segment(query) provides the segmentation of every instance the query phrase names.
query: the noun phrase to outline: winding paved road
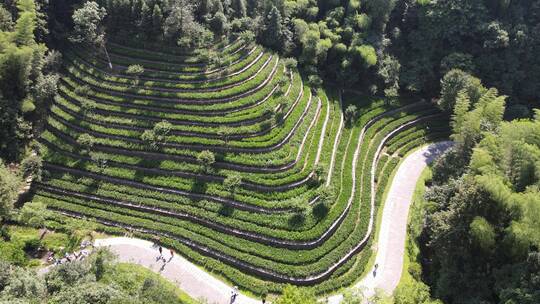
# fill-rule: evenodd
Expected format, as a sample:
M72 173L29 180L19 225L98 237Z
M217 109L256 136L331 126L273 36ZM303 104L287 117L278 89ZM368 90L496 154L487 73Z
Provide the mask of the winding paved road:
M408 214L418 179L426 166L452 146L452 142L445 141L422 147L406 157L400 165L393 179L384 205L382 219L377 242L375 246L377 251L375 262L379 266L374 277L373 270L364 278L353 287L360 289L367 298L375 295L375 290L379 289L391 295L399 282L402 272L407 230ZM329 297L328 304L336 304L341 302L342 294Z
M381 289L390 295L398 284L402 272L408 214L417 181L426 166L451 146L452 142L440 142L423 147L408 156L400 165L392 182L384 207L380 231L377 244L377 252L375 263L379 265L376 276L371 273L354 286L363 290L365 296L373 295L376 289ZM151 242L138 239L120 237L96 240L96 246L107 246L118 255L121 262L129 262L138 264L160 273L166 278L173 282L195 299L204 298L211 304L231 304L231 287L177 254L169 261L170 255L169 250L164 248L164 257L169 262L157 261L158 251ZM238 304L250 304L261 303L260 301L240 294L233 303ZM329 296L329 304L337 304L341 302L342 295Z

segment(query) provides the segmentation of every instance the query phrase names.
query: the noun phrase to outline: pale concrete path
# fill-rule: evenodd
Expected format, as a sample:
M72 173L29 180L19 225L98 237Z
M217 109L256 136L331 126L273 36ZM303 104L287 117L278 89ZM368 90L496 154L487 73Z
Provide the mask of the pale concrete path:
M163 247L163 256L168 263L156 259L159 255L158 248L148 241L134 238L120 237L115 238L99 239L95 241L95 246L109 247L111 251L117 254L120 262L135 263L145 267L155 272L159 273L164 277L174 283L194 299L206 299L209 304L250 304L261 303L261 301L253 299L241 294L237 296L235 301L231 303L231 294L232 288L226 284L177 254L169 261L171 255L168 248Z
M393 180L384 205L380 231L378 238L375 262L379 266L375 277L372 272L353 287L363 290L365 296L373 296L376 289L381 289L388 294L392 294L398 283L402 273L407 227L408 214L417 181L425 167L445 151L452 146L452 142L440 142L420 148L405 158L399 167ZM196 299L204 298L211 304L252 304L261 303L261 301L241 294L231 303L231 287L177 254L169 261L170 256L169 249L163 247L163 255L168 262L164 264L162 260L157 260L159 252L152 242L134 238L118 237L116 238L100 239L96 240L95 245L108 247L118 255L120 261L139 264L161 274L167 279L173 282L190 296ZM328 298L328 304L335 304L340 303L343 297L342 295L335 295Z
M392 181L384 206L378 241L375 245L377 251L375 261L378 266L375 277L373 273L374 269L353 287L361 290L366 297L372 297L378 288L390 296L398 285L402 272L407 230L408 214L418 179L426 166L452 146L452 142L445 141L432 144L421 148L406 157L400 165ZM330 297L328 303L333 304L341 303L343 295L335 295Z

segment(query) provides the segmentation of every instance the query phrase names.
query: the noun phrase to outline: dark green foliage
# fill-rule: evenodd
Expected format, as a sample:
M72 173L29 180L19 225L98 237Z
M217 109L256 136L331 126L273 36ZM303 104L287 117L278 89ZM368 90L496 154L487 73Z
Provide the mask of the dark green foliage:
M83 7L74 11L73 18L74 26L74 30L70 39L72 42L79 43L83 43L89 45L100 46L104 43L105 35L102 23L107 13L104 7L100 7L96 2L90 1L83 4Z
M34 154L30 154L22 160L20 170L24 178L31 176L36 180L38 181L41 179L42 167L42 158L38 155Z
M144 281L140 290L140 296L141 300L147 303L181 303L178 298L174 293L168 291L162 283L154 278L148 276Z
M14 265L21 266L27 266L28 260L26 254L21 246L12 242L0 242L0 250L2 253L2 260L6 261Z
M283 22L281 14L278 9L274 5L266 17L264 31L263 29L261 40L267 46L276 50L281 50L284 45L284 35Z
M50 211L46 209L46 205L42 203L38 202L28 202L22 207L20 211L18 220L22 223L29 226L37 228L42 228L44 225L47 217Z
M460 69L478 77L491 87L495 86L504 94L510 96L513 103L514 99L532 102L539 99L538 81L533 81L540 76L540 61L537 55L540 50L540 40L537 34L538 28L540 6L537 1L476 1L472 0L428 1L415 1L398 4L395 13L395 22L391 21L392 25L399 28L401 34L393 43L392 48L404 66L403 85L431 96L437 94L438 79L452 69Z
M477 99L467 93L467 89L461 89L457 96L452 121L456 146L434 165L433 185L426 194L429 204L425 228L420 239L425 278L432 287L434 295L448 303L534 303L540 301L540 294L534 289L537 284L532 278L538 275L537 259L540 242L540 224L537 219L540 212L539 174L540 148L540 123L539 119L508 122L501 122L504 111L504 97L498 96L495 89L484 90ZM471 84L469 80L461 82L466 86Z
M13 205L17 197L20 181L18 177L13 173L8 170L0 160L0 222L6 219L10 218L11 212L13 208Z
M2 6L0 11L2 27L0 34L0 144L0 157L9 161L20 160L21 155L24 155L24 147L31 140L33 124L44 114L43 104L56 94L56 83L58 79L50 65L51 60L46 60L47 48L34 36L34 32L38 32L38 26L42 16L33 0L22 0L17 2L17 18L13 18L7 10ZM17 19L14 26L10 25L9 19ZM14 7L10 8L15 11Z
M285 1L207 0L203 1L183 0L146 2L139 0L102 0L108 12L107 22L110 32L122 37L127 36L150 41L160 41L165 33L166 42L186 47L204 46L223 35L251 30L262 44L287 55L295 56L303 68L340 85L358 84L364 90L376 85L390 98L395 98L401 92L419 93L430 98L437 97L440 87L440 78L456 68L484 80L487 85L494 87L510 97L510 102L531 103L538 99L538 87L536 79L540 78L540 59L534 55L540 51L540 41L536 35L540 6L534 1L503 1L504 5L494 5L487 1L418 1L372 0L364 3L360 1Z
M159 5L155 4L153 8L152 15L152 34L157 37L161 37L161 28L163 20L163 14L161 9Z
M232 3L232 8L234 12L235 17L240 18L246 17L247 15L247 4L246 0L233 0Z

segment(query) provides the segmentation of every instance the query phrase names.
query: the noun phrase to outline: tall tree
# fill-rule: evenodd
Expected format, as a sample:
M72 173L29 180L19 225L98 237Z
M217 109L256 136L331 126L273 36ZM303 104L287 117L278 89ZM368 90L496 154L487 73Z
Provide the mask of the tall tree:
M100 46L104 45L105 33L103 26L103 20L107 14L106 10L93 1L88 1L80 8L74 11L73 15L74 29L70 38L71 42L88 44L89 45Z
M246 0L233 0L232 3L232 9L234 10L234 14L236 18L242 18L247 16L247 5Z
M155 4L153 8L152 15L152 25L153 35L158 36L162 33L163 14L161 9L159 5Z
M272 48L276 50L282 50L283 46L284 31L283 26L283 22L281 14L279 10L274 6L272 8L266 17L264 29L262 35L262 42L267 46Z

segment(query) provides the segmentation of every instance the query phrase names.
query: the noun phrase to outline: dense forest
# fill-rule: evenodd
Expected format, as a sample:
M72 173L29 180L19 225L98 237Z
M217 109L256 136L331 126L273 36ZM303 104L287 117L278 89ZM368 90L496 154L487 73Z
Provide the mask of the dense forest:
M426 224L419 243L423 245L422 259L427 281L433 288L433 294L448 303L538 303L540 299L540 252L540 194L539 190L540 182L540 112L536 110L534 120L515 120L511 122L503 122L505 96L499 96L496 89L485 89L481 85L468 92L462 89L456 96L452 122L453 136L456 146L434 165L433 184L426 194L428 202Z
M402 0L95 0L2 0L0 4L0 222L10 218L21 181L31 175L39 179L41 165L36 138L40 135L50 102L55 96L62 67L61 51L73 46L83 47L107 56L107 41L151 49L174 48L193 50L211 62L222 64L220 55L207 47L218 42L242 39L256 42L288 58L288 66L297 65L311 87L349 88L367 95L383 96L389 99L412 99L433 101L451 117L452 140L457 144L434 165L432 182L427 193L426 217L420 238L422 271L416 276L430 287L432 296L446 303L540 303L540 111L540 65L540 0ZM50 282L37 282L40 292L48 293ZM7 285L8 276L0 276L0 290ZM417 303L430 303L430 296L413 300ZM64 280L60 273L52 273L53 279ZM82 265L85 277L92 266ZM23 279L28 276L22 269L16 269ZM89 286L99 281L93 273ZM143 73L135 67L130 73L137 75ZM61 299L62 293L50 294Z
M71 19L74 9L83 5L78 1L5 1L0 10L0 24L2 32L2 75L2 156L8 160L20 159L25 145L32 138L32 132L43 113L43 105L54 95L57 69L60 58L58 51L47 50L46 41L51 49L65 47L66 42L90 44L100 53L107 38L116 41L128 40L145 45L166 44L189 48L201 47L232 36L252 37L262 44L296 59L314 84L353 85L365 91L393 98L404 95L421 96L427 99L438 98L441 80L451 69L458 69L479 78L489 87L494 87L508 97L507 118L531 116L531 107L538 105L539 94L540 60L537 55L540 51L540 1L418 1L372 0L363 2L355 0L346 1L220 0L193 1L187 0L100 0L94 6L88 5ZM219 61L219 55L204 54ZM454 74L454 81L460 81L459 76Z

